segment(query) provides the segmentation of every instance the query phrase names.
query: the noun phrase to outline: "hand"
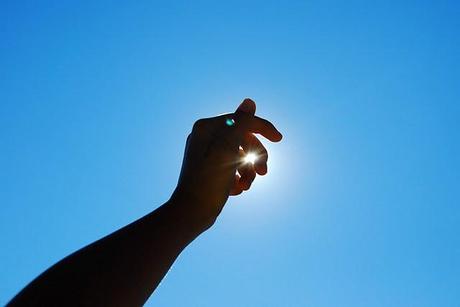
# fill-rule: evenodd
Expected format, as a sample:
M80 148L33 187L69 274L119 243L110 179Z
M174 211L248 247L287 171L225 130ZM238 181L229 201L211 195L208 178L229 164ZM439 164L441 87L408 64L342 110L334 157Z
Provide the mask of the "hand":
M181 198L181 206L188 206L188 212L203 223L206 228L211 226L221 211L225 203L230 195L237 195L249 189L257 174L264 176L267 172L267 163L268 155L267 151L254 133L260 134L271 141L276 142L282 140L282 135L269 121L255 116L256 104L250 99L245 99L234 113L227 114L216 117L198 120L194 125L191 133L187 139L183 163L177 188L173 194L173 198ZM253 163L244 163L243 158L249 152L257 154L257 160ZM225 123L229 119L233 119L234 123L231 127Z

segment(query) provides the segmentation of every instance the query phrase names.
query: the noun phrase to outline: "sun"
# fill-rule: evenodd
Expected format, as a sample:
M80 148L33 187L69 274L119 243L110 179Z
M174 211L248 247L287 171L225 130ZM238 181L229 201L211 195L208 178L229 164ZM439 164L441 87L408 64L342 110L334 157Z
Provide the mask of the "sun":
M249 152L244 158L244 163L249 163L254 164L257 159L257 155L254 153Z

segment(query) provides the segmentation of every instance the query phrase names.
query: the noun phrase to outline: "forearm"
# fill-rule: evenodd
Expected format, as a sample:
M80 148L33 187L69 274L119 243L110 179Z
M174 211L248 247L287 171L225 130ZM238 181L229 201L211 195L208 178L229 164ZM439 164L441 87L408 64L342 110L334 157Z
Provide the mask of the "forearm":
M175 197L151 213L104 238L95 242L65 258L46 271L19 293L12 301L11 305L22 303L29 305L68 305L131 306L142 305L155 289L181 251L202 232L207 228L184 208L193 207L183 203L183 199Z

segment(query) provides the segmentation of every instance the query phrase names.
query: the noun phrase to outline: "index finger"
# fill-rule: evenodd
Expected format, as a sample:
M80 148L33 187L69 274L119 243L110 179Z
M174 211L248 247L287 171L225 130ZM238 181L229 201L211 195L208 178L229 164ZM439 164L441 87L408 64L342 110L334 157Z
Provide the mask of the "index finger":
M242 132L250 132L260 134L269 140L273 142L278 142L282 139L282 135L271 122L263 118L257 116L242 112L234 112L234 114L237 125L235 126Z

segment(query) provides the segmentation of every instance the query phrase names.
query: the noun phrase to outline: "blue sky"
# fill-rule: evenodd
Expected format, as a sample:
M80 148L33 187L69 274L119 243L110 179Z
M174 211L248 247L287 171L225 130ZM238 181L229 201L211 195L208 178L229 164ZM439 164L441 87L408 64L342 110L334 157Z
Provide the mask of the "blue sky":
M60 258L145 214L167 200L177 181L186 137L196 119L234 110L245 96L257 101L259 115L271 119L285 135L280 144L266 144L271 152L268 176L256 180L252 190L239 197L231 198L215 226L192 243L179 258L147 305L165 306L458 306L460 299L459 105L460 5L454 1L341 1L179 2L131 1L122 4L106 1L2 1L0 11L0 304L4 304L25 284Z

